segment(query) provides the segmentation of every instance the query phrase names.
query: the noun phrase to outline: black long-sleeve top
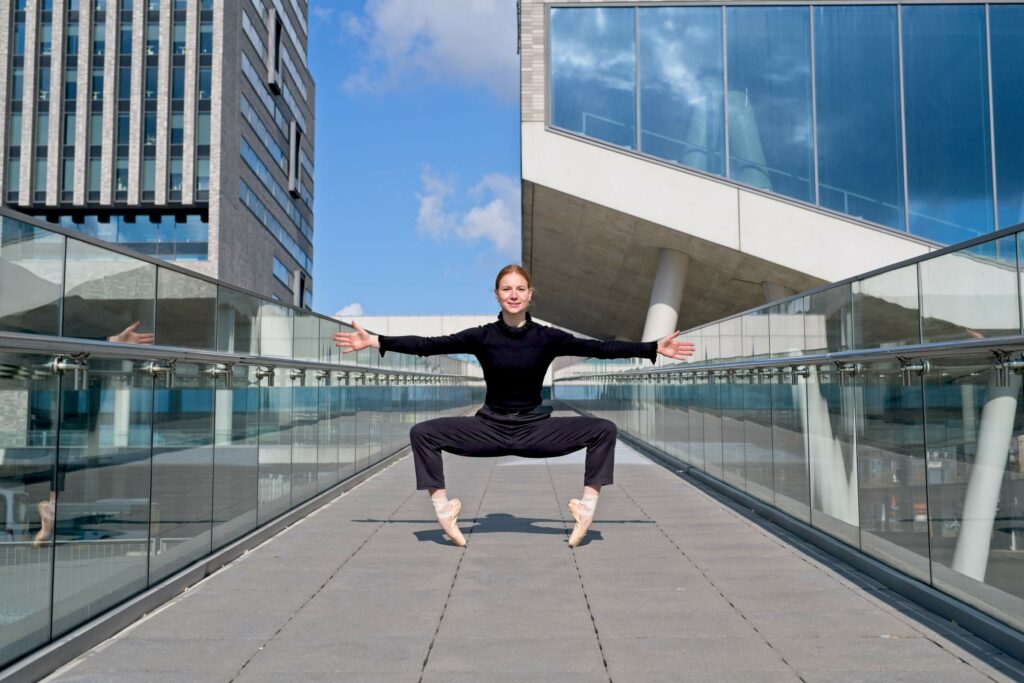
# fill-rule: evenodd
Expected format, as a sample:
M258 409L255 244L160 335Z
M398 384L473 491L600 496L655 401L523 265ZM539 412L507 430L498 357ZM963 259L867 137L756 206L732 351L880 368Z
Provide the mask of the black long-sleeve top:
M534 409L542 403L541 393L544 376L550 363L558 356L574 356L605 359L626 358L647 358L654 362L657 355L657 342L643 343L582 339L560 330L533 322L528 312L524 326L516 328L507 325L499 315L497 321L450 335L434 337L410 336L379 336L381 356L390 351L425 356L441 354L471 354L477 357L482 367L487 388L485 404L504 413Z

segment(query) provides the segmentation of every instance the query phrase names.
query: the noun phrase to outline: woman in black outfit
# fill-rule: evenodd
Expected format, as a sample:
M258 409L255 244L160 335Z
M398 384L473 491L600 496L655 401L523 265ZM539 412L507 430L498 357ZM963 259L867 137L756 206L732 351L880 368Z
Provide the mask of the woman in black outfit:
M473 354L480 360L487 388L484 406L472 417L450 417L433 419L413 426L410 437L415 463L418 490L427 489L439 522L448 537L458 546L465 546L465 539L456 524L462 502L447 498L443 472L442 451L466 456L483 457L513 455L528 457L555 457L586 448L583 498L570 500L568 507L575 520L569 546L577 546L583 539L593 519L600 487L612 483L617 426L609 420L591 417L552 417L541 405L541 388L549 364L560 355L610 359L635 357L656 360L657 353L680 361L693 353L693 344L677 340L678 330L656 342L639 343L582 339L533 321L526 309L533 295L528 273L518 264L503 267L496 278L495 293L502 310L497 321L451 335L435 337L370 335L354 322L355 333L337 333L333 339L346 353L370 347L378 348L382 356L389 351L425 356L441 354Z

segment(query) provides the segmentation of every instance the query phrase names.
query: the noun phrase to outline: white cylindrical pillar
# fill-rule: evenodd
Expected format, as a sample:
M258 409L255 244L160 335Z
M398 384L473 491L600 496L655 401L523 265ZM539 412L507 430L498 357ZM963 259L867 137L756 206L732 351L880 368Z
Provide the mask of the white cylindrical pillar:
M978 432L975 460L970 472L964 503L961 526L952 563L954 570L981 582L985 579L997 506L1007 463L1022 380L1020 376L1010 371L1007 386L1000 386L993 371L988 384Z
M659 253L659 262L651 293L650 302L641 341L650 341L657 340L674 331L677 325L689 261L689 255L667 248L660 248Z

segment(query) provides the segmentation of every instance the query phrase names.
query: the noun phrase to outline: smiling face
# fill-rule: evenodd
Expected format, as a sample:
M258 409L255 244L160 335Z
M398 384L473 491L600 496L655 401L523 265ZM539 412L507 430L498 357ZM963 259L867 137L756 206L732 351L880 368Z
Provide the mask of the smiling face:
M503 276L499 282L495 294L501 306L503 312L510 315L514 315L525 311L532 297L532 291L525 277L515 272L510 272Z

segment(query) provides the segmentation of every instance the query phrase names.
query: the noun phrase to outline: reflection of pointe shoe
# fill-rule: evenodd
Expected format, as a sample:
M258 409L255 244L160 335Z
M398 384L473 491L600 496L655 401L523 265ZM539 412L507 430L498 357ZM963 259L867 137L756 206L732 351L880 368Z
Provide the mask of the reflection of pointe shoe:
M575 523L573 530L568 542L570 547L576 547L583 541L593 520L596 507L596 501L589 503L574 498L569 501L568 508L574 519Z
M40 547L46 543L50 538L52 534L54 517L54 506L52 502L48 501L41 501L38 505L41 527L35 536L32 542L32 547Z
M437 515L437 519L445 534L457 547L465 547L466 541L457 524L458 516L461 509L461 501L458 499L451 499L446 506L439 510L435 510Z

